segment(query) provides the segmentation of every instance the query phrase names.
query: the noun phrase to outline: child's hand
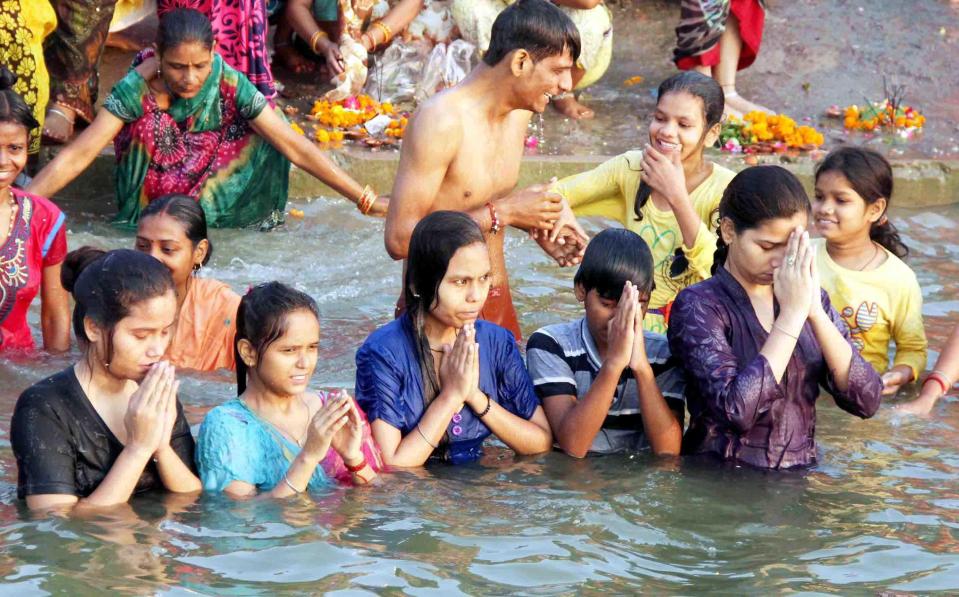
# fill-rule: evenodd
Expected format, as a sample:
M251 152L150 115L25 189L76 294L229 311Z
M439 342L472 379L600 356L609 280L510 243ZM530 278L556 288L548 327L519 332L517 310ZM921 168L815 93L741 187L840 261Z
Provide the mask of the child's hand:
M644 315L641 307L637 304L635 312L634 323L634 339L632 353L629 364L629 368L634 372L650 367L647 354L645 350L645 342L643 326ZM637 302L638 304L638 291L634 286L633 289L637 294Z
M896 368L895 368L882 375L883 387L882 395L892 395L898 392L902 385L909 383L912 379L912 375Z
M624 286L615 314L608 324L607 333L607 351L606 362L620 372L630 365L635 338L635 313L638 308L638 294L631 282L627 281Z
M686 185L685 174L679 148L668 154L661 153L647 143L643 152L641 178L655 191L665 198L672 207L678 201L689 200Z

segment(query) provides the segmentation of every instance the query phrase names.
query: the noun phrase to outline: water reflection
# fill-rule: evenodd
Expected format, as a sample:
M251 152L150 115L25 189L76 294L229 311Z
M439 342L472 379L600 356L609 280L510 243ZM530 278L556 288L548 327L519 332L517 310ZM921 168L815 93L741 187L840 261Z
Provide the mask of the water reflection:
M349 491L334 489L309 499L233 501L220 497L149 496L89 519L32 518L15 499L16 472L8 440L9 420L17 394L33 382L70 364L67 357L0 361L0 573L6 590L21 592L227 593L304 592L363 590L380 593L633 592L678 593L935 591L959 590L959 409L954 398L940 403L933 421L896 418L886 406L875 420L862 422L840 414L827 398L821 401L817 432L820 465L802 473L767 472L697 460L656 459L646 455L608 457L579 461L556 454L517 460L505 449L493 448L478 465L392 473L380 485ZM353 385L353 352L368 333L388 319L398 290L399 268L382 254L382 222L371 225L343 203L320 201L303 206L307 217L266 235L218 230L210 274L243 291L250 281L276 278L294 283L317 298L321 309L322 357L314 383L327 387ZM914 252L910 260L925 290L927 328L933 347L945 341L959 301L954 280L959 279L959 207L933 213L899 210L896 215ZM506 245L526 335L541 325L575 317L579 310L570 290L573 271L558 271L530 242L515 234ZM229 374L190 375L180 388L190 422L197 424L208 409L235 394ZM71 245L128 246L131 238L107 225L107 215L82 216L85 206L69 206Z

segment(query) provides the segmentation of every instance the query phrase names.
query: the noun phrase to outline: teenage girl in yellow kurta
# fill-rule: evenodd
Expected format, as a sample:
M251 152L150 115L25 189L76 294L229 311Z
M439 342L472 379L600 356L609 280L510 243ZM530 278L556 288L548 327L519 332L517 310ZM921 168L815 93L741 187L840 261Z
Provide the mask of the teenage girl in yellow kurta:
M922 317L922 296L915 274L902 260L909 252L886 215L893 188L892 170L886 159L874 151L856 147L844 147L831 152L817 168L813 212L816 230L823 238L818 241L817 259L822 286L827 292L833 305L849 326L854 345L883 377L885 394L893 394L903 385L917 379L926 366L927 346ZM894 342L896 350L890 369L889 342Z
M714 144L718 138L724 105L722 88L712 79L693 70L672 76L660 85L657 105L649 124L649 141L643 150L630 151L609 160L595 169L563 179L553 188L569 202L576 215L606 217L617 221L640 235L650 247L654 261L654 289L649 299L649 310L644 321L645 329L659 333L666 333L668 308L680 290L709 277L716 245L716 211L723 192L735 173L704 158L704 149Z

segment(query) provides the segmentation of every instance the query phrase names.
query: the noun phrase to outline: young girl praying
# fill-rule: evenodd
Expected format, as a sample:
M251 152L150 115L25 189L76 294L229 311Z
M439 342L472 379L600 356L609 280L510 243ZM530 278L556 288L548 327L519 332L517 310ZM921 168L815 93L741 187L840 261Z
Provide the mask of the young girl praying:
M815 240L822 286L828 293L833 304L848 326L854 346L882 376L885 394L893 394L903 385L915 380L926 367L927 343L922 320L922 296L915 274L902 260L909 252L887 214L893 188L892 170L886 159L874 151L856 147L844 147L831 152L817 168L813 209L815 229L823 238ZM890 366L889 343L895 343L895 353Z
M601 216L612 219L640 235L651 249L654 262L654 287L644 325L645 329L662 334L666 333L668 308L680 289L709 277L717 238L712 231L715 213L724 190L735 173L705 159L704 150L717 141L724 107L724 96L720 85L710 77L692 71L675 75L662 83L658 91L658 103L650 121L648 142L643 150L630 151L609 160L593 170L562 179L554 189L567 200L574 213L581 216ZM570 216L568 212L555 227L559 231Z
M208 413L198 434L197 461L204 490L224 493L235 498L253 497L259 493L278 498L330 486L334 479L363 485L372 481L382 464L364 417L353 400L344 392L332 394L310 392L308 386L317 363L320 331L317 304L307 295L276 281L254 287L242 298L237 315L236 351L238 398L217 406Z

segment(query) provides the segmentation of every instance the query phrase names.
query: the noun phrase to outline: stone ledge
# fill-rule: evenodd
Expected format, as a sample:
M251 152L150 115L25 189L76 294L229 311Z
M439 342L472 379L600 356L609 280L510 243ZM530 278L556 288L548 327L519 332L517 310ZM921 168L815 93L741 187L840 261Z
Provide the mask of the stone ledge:
M939 160L918 159L893 161L896 191L893 204L898 207L929 207L959 202L959 160ZM388 192L396 173L399 159L399 151L372 152L349 148L329 153L337 162L361 182L370 184L382 193ZM520 187L546 181L555 176L559 178L592 168L608 158L604 156L535 156L524 157L520 173ZM85 201L96 198L112 198L114 161L111 147L95 160L85 172L58 194L57 199ZM291 172L289 195L292 201L308 200L320 196L336 196L335 192L295 166ZM760 163L781 165L796 174L811 191L815 163L806 158L793 159L776 155L759 156ZM740 156L732 156L718 153L710 154L710 158L736 171L747 167Z

